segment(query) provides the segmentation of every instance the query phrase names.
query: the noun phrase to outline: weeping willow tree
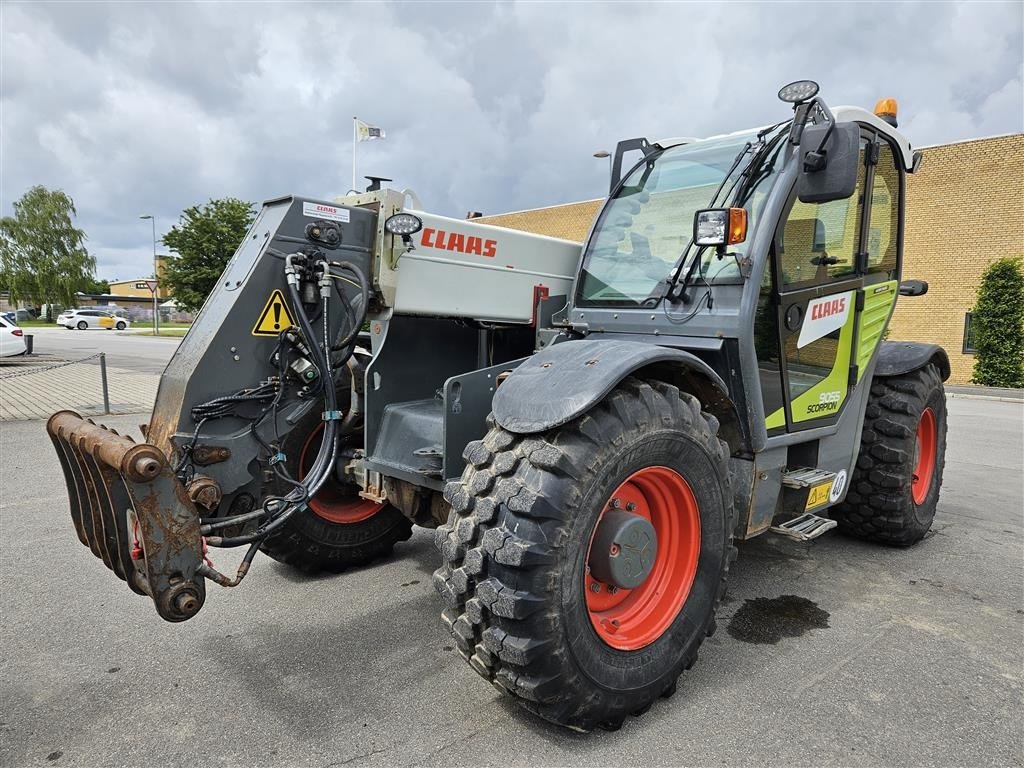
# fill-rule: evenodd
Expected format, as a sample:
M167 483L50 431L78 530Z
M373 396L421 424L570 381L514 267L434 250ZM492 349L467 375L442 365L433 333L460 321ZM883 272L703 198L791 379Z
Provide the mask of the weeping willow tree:
M97 262L88 252L84 245L86 238L84 231L74 226L72 219L76 214L73 200L61 190L50 190L43 186L34 186L13 204L13 215L0 218L0 290L6 290L12 302L27 302L47 305L47 318L52 319L50 307L55 301L70 306L74 305L76 292L92 283Z

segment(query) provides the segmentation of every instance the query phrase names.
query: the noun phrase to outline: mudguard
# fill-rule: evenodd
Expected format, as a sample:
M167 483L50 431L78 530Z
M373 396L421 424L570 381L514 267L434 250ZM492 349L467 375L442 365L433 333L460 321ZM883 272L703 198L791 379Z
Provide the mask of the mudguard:
M896 376L916 370L932 362L938 366L943 382L949 378L951 370L947 353L940 345L915 342L897 342L883 341L880 346L874 375L881 377Z
M715 415L722 425L722 436L734 450L739 447L738 421L725 384L715 371L694 355L682 350L638 342L615 340L574 340L552 345L531 357L513 371L497 390L492 403L494 418L501 427L517 434L533 434L559 426L584 413L606 396L628 375L645 368L644 375L668 381L697 396L705 410Z

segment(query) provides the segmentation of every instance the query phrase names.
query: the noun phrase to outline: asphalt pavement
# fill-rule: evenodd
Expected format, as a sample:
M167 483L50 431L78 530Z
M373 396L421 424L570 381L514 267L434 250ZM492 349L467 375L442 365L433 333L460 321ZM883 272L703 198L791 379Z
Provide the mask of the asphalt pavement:
M105 351L108 365L142 373L161 374L182 339L177 337L148 336L138 332L120 332L102 329L81 331L55 327L26 327L25 332L33 335L34 354L39 355L40 359L50 358L74 360Z
M429 532L418 532L390 561L341 576L308 579L261 556L238 590L214 588L197 618L176 626L159 620L148 600L131 594L73 535L58 466L39 421L3 424L0 445L0 763L4 766L159 766L564 765L1020 765L1024 754L1022 683L1024 624L1023 406L1018 403L951 398L946 476L933 533L912 549L892 549L846 539L834 533L804 545L768 534L741 545L716 634L704 644L698 664L681 678L678 693L614 733L572 734L531 717L476 676L457 655L439 619L441 606L429 583L437 558ZM116 417L110 423L133 434L138 417ZM223 552L213 555L222 571L231 566Z

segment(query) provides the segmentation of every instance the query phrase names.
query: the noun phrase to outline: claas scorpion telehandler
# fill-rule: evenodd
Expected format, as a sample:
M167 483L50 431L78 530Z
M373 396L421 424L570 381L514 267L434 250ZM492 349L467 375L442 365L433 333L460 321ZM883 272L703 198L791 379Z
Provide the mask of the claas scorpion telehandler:
M797 81L778 93L793 113L774 125L703 139L620 141L613 158L610 192L583 244L423 212L413 192L390 190L372 178L368 190L331 201L286 197L267 201L167 367L141 444L67 410L47 421L68 489L77 538L169 622L191 619L205 603L208 583L237 586L259 552L305 571L340 571L389 554L417 525L434 528L441 561L432 581L446 604L441 617L473 670L544 718L575 729L614 728L672 693L714 625L737 541L770 531L803 541L832 529L891 545L915 544L932 524L945 464L947 355L937 345L883 341L898 295L921 295L926 283L901 279L905 180L922 158L897 129L895 101L882 99L875 111L826 105L812 81ZM242 547L241 566L217 571L216 550Z

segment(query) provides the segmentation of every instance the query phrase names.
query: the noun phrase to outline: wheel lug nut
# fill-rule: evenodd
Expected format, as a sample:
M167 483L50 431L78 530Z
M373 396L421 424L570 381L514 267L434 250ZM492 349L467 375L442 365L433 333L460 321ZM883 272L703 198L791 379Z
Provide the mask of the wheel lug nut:
M636 510L637 506L634 502L628 502L626 505L626 510L630 512L632 512Z
M590 591L596 593L600 592L601 588L599 583L595 582L592 582L590 586Z
M619 509L622 505L621 501L617 498L612 498L610 502L610 506L614 509Z

